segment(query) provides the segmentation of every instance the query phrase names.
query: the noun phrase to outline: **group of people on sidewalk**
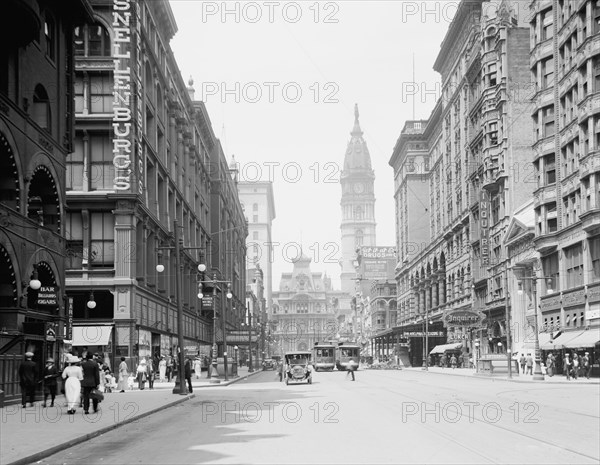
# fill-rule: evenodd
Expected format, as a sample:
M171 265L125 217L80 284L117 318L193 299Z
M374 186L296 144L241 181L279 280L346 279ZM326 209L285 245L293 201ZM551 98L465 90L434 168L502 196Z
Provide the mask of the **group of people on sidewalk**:
M591 358L589 352L585 352L583 356L574 352L571 354L565 353L562 359L562 374L569 380L572 378L577 379L580 375L589 379L591 374L592 366ZM522 353L519 359L522 374L528 374L533 375L533 370L535 363L530 352L526 356ZM545 374L551 377L557 373L557 358L551 351L547 356L545 364L542 364L542 369L545 370Z
M64 392L67 402L68 414L74 414L78 405L83 406L84 412L88 415L91 398L94 412L98 412L98 398L91 395L94 390L101 388L100 366L91 353L87 353L84 361L73 355L68 353L65 369L60 373L52 358L47 358L43 373L43 379L38 380L38 366L33 360L34 353L28 351L25 355L25 361L20 365L19 370L20 383L22 391L22 407L26 408L28 402L34 406L37 383L44 382L44 401L41 407L47 407L48 396L51 400L50 407L53 407L57 393L59 376L64 379Z

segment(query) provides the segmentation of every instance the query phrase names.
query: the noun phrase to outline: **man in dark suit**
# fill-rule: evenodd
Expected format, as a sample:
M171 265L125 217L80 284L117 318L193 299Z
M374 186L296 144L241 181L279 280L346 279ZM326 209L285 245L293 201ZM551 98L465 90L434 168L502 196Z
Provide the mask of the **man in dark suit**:
M187 382L189 393L193 393L192 379L191 381L192 373L192 368L193 362L191 358L187 358L185 362L184 370L184 374L185 380L181 380L182 383Z
M99 388L100 382L100 376L98 363L93 360L93 356L89 351L86 355L86 360L80 364L83 372L83 379L81 383L83 391L83 406L85 414L89 414L90 396L91 391L96 388ZM98 399L92 399L94 412L98 411Z
M32 352L26 352L25 355L26 360L19 365L19 373L20 385L22 392L22 407L25 409L27 398L33 407L35 398L35 393L38 377L38 371L37 364L32 359L34 355Z

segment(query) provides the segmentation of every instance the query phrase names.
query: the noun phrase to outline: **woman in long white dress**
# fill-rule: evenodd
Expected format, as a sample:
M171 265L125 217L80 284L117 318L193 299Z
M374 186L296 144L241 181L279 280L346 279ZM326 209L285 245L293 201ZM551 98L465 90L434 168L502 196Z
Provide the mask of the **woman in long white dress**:
M159 362L159 368L160 382L165 382L166 380L166 373L167 363L164 356L162 356L160 361Z
M70 354L66 361L70 364L64 370L62 374L62 378L65 379L65 396L67 400L68 414L75 414L75 407L80 404L81 386L81 380L83 380L83 372L81 367L77 365L80 362L79 358Z
M117 390L122 393L128 388L128 382L129 372L125 357L121 357L121 361L119 367Z
M200 379L201 377L201 365L202 367L201 360L198 358L196 358L194 362L194 369L196 377L196 379Z

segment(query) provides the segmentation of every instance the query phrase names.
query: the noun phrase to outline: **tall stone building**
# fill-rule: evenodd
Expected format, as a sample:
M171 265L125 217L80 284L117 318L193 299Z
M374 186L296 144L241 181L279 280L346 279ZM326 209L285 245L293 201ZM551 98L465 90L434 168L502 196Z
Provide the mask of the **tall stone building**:
M340 204L342 209L341 236L341 290L352 295L355 291L356 270L354 264L357 254L356 249L362 246L376 246L375 198L374 193L374 183L375 175L371 165L370 155L359 124L359 117L358 106L355 104L355 120L344 158L344 164L340 179L342 190L342 195Z
M270 315L272 306L273 279L272 270L274 255L272 232L272 224L276 216L272 181L259 181L255 182L241 181L238 185L239 197L243 207L245 216L248 223L248 235L246 241L247 254L246 265L248 271L247 276L250 283L254 277L254 269L258 263L263 274L263 280L265 291L266 312Z
M422 364L426 342L429 352L436 345L451 343L448 347L469 356L479 340L480 355L506 351L506 317L505 296L506 258L501 245L511 214L531 193L531 185L526 183L518 170L527 168L531 139L525 99L514 99L514 88L526 88L527 76L523 71L528 64L527 33L522 12L509 9L510 2L462 2L449 28L434 66L442 78L441 98L428 121L407 121L390 160L396 181L396 192L399 262L397 267L399 328L395 338L408 344L412 364ZM429 222L429 244L418 241L424 216ZM419 176L428 187L418 185ZM470 324L455 323L469 318Z
M0 389L7 400L18 399L20 394L18 368L26 351L34 352L33 359L42 371L46 357L60 358L68 329L65 311L65 220L67 215L65 193L65 160L73 150L74 105L73 100L74 55L73 28L77 23L91 20L92 12L89 2L83 0L68 2L42 2L19 0L8 0L1 3L0 26L0 202Z
M169 43L178 29L169 2L128 0L116 3L93 0L94 20L80 23L75 29L76 59L75 99L76 125L74 151L66 159L67 210L65 226L67 237L67 311L73 322L72 343L75 350L81 352L87 347L103 353L111 364L122 356L134 363L140 358L176 354L178 343L177 301L182 300L184 352L209 355L213 336L213 311L220 318L225 315L227 328L237 325L244 308L246 287L245 242L247 231L236 187L220 143L214 134L204 103L194 101L193 81L184 84ZM214 277L231 283L232 300L224 299L225 292L218 292L215 304L203 308L198 295L199 280L210 280ZM181 268L177 270L173 247L176 228L185 250L181 255ZM207 272L199 276L197 266L200 262L206 264ZM223 342L221 324L216 341ZM176 276L181 278L181 295L178 291ZM205 284L204 293L210 293L212 288ZM164 266L164 272L156 271L159 264Z
M532 280L523 277L537 276L537 294L541 311L540 320L542 349L588 349L598 361L597 344L600 340L600 119L600 5L595 1L573 1L530 2L530 39L531 53L530 66L533 80L536 84L532 113L534 125L533 164L533 205L535 212L533 241L541 259L541 267L535 262L524 263L514 274L520 291L524 291L523 311L533 304Z

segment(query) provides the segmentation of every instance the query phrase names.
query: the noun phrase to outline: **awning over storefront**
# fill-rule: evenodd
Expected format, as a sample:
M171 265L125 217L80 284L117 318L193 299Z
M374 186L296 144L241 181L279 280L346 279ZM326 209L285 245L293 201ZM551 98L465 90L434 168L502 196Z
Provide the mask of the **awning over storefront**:
M438 345L434 347L430 354L443 354L445 351L450 350L456 350L462 347L463 343L459 342L460 343L454 343L448 344Z
M75 326L72 328L73 332L72 346L107 346L112 333L113 325L99 325L97 326Z
M593 347L600 342L600 328L596 328L583 331L568 341L564 343L564 347L573 349L580 348L589 348Z
M580 334L580 332L572 331L562 333L553 340L543 344L540 343L540 350L560 350L568 347L566 344L574 338Z

